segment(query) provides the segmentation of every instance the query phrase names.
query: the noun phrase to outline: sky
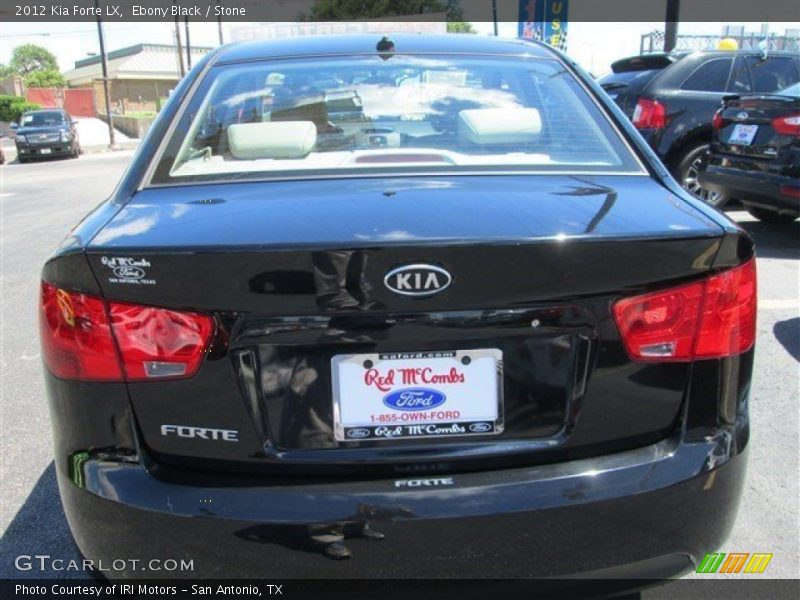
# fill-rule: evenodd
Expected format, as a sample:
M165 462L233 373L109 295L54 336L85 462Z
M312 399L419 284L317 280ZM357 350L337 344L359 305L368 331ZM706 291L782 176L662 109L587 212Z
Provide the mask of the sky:
M7 64L15 46L27 43L34 43L45 47L55 54L62 72L73 68L75 61L99 51L96 23L82 22L53 23L10 23L0 29L0 63ZM641 34L663 28L663 23L621 23L571 22L569 26L569 46L567 52L583 67L598 76L608 71L611 61L638 53ZM106 50L110 51L140 43L174 44L174 27L172 22L134 23L105 23ZM214 46L218 44L217 23L190 23L191 45ZM708 23L693 22L679 24L679 34L721 34L724 23L716 22ZM502 37L516 37L516 22L500 22L498 31ZM788 28L800 28L800 23L769 23L770 32L780 35ZM490 35L493 30L493 22L475 22L474 26L481 34ZM223 23L225 42L231 41L232 30L247 23ZM746 31L759 31L762 23L729 23L733 25L744 25Z

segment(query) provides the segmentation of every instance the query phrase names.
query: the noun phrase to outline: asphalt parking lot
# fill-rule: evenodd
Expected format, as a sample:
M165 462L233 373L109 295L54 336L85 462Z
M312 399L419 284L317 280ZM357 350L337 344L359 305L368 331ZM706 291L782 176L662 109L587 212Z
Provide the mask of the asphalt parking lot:
M51 454L50 423L45 398L37 335L37 296L40 267L73 225L111 192L131 156L131 151L83 156L77 160L61 160L21 165L14 163L0 168L0 369L0 474L2 485L0 516L0 577L40 576L85 577L81 572L24 573L14 570L13 558L21 554L47 554L55 558L77 558L58 497ZM742 211L728 213L753 235L758 245L759 293L758 341L754 385L751 396L752 433L746 489L735 527L722 552L772 552L774 556L768 572L771 577L796 578L800 570L800 492L798 488L800 469L800 281L800 220L785 228L761 224Z

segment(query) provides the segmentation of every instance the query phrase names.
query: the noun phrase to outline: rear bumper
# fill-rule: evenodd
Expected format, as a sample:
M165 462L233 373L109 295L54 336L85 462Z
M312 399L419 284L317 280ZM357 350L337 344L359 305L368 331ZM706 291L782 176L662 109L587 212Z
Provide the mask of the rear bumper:
M700 173L699 180L702 186L709 189L740 200L746 204L750 204L780 212L800 212L800 197L786 195L781 193L780 188L785 185L800 188L800 180L762 172L750 172L734 168L708 165L705 171Z
M85 457L59 470L59 483L66 514L77 544L86 557L110 566L116 560L192 559L193 571L168 573L125 569L103 573L109 577L332 578L517 578L569 576L653 579L674 577L690 569L724 542L735 516L745 471L745 458L732 435L722 432L694 444L672 438L643 448L595 458L550 465L454 475L452 485L397 487L396 480L315 482L281 481L273 485L210 485L170 482L155 477L141 463L116 461L112 455ZM333 561L325 552L330 543L342 537L353 558ZM380 541L368 538L365 528L385 535Z

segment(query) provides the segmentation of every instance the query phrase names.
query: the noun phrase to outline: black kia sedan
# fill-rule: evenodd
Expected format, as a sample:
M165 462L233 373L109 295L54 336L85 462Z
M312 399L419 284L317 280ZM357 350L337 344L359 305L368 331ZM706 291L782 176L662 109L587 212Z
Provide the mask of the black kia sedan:
M34 159L61 156L79 157L81 151L79 138L75 122L66 111L59 109L27 111L22 115L19 125L13 128L15 135L15 142L18 160L21 164Z
M800 217L800 83L772 94L753 94L727 97L713 119L714 132L710 153L698 178L703 186L726 196L739 198L750 213L762 221L775 224L788 224Z
M199 577L397 578L669 577L687 572L724 542L735 516L744 477L756 305L754 245L744 230L679 187L619 109L575 63L543 44L471 36L396 36L390 44L371 35L243 43L210 52L175 89L113 194L72 231L41 272L41 339L54 432L57 474L65 512L80 551L109 577L153 577L149 560L190 559L194 570L154 574Z

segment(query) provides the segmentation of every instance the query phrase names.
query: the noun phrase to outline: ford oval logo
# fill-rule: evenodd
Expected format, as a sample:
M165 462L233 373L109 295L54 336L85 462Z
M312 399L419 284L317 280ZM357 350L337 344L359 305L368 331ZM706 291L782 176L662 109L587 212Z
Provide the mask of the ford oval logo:
M407 388L389 393L383 398L383 402L387 407L398 410L411 411L429 410L442 405L446 400L446 395L435 390L424 388Z
M388 289L398 294L408 296L427 296L443 291L451 284L452 278L449 272L440 267L427 264L412 264L396 268L387 273L384 279L384 283Z
M143 269L136 267L122 266L118 266L113 269L114 274L118 277L122 279L140 279L145 276L145 271Z
M736 119L739 120L746 120L749 116L750 115L746 112L739 112L738 114L737 112Z
M370 432L367 428L363 428L355 428L347 431L346 437L356 439L362 439L370 436Z
M474 423L469 426L469 429L471 432L478 433L486 432L492 429L492 424L485 422L477 422L479 423Z

